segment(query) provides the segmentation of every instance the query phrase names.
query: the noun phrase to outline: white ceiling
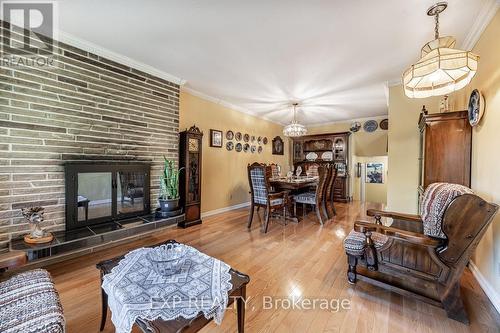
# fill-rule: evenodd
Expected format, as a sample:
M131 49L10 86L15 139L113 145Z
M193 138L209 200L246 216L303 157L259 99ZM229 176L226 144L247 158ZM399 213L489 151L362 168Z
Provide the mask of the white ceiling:
M397 80L408 65L418 59L421 45L433 38L433 19L425 15L433 0L315 0L253 0L167 0L163 1L143 0L65 0L59 2L59 25L61 30L82 40L148 65L187 81L185 87L207 95L276 122L287 123L292 118L290 101L300 101L299 120L307 124L325 123L387 114L387 81ZM449 0L449 8L441 15L441 35L454 35L457 39L457 45L461 45L483 8L491 0Z

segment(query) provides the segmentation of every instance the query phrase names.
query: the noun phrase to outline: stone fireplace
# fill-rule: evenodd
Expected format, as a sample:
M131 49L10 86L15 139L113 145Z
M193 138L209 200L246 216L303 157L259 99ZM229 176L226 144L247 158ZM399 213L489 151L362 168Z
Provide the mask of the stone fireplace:
M0 75L2 84L0 88L0 236L0 249L8 246L10 240L26 233L29 228L21 214L21 208L31 206L43 206L45 210L45 220L42 227L52 231L65 229L65 189L64 164L70 161L105 162L114 163L118 161L150 162L151 172L148 186L150 198L157 198L159 189L158 181L164 158L178 160L179 84L169 81L60 42L56 49L58 64L57 68L1 68ZM152 200L150 208L156 207L156 200ZM13 33L13 38L23 38Z

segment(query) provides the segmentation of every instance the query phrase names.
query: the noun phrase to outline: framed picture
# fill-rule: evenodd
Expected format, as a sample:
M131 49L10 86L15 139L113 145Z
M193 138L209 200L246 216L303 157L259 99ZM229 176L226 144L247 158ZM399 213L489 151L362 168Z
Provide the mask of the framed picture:
M284 155L284 147L283 140L278 136L272 140L272 154L275 155Z
M365 182L368 183L379 184L383 184L384 182L384 164L382 163L367 163L366 166L366 178Z
M210 129L210 147L213 147L222 148L223 144L223 132L219 130Z

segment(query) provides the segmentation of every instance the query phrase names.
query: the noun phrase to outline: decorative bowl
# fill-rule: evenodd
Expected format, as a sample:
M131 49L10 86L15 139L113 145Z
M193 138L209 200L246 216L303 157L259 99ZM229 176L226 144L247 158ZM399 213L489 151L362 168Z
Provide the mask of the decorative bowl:
M184 261L184 257L187 252L187 248L184 244L170 243L168 244L164 244L154 248L148 253L148 257L152 264L154 270L160 275L169 275L174 274L179 272L182 265Z

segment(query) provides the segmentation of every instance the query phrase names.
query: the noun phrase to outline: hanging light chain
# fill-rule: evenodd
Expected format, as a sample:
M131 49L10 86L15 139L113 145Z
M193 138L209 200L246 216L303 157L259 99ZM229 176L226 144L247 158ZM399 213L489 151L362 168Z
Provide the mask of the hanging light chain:
M438 39L439 37L439 11L436 11L435 18L435 39Z

